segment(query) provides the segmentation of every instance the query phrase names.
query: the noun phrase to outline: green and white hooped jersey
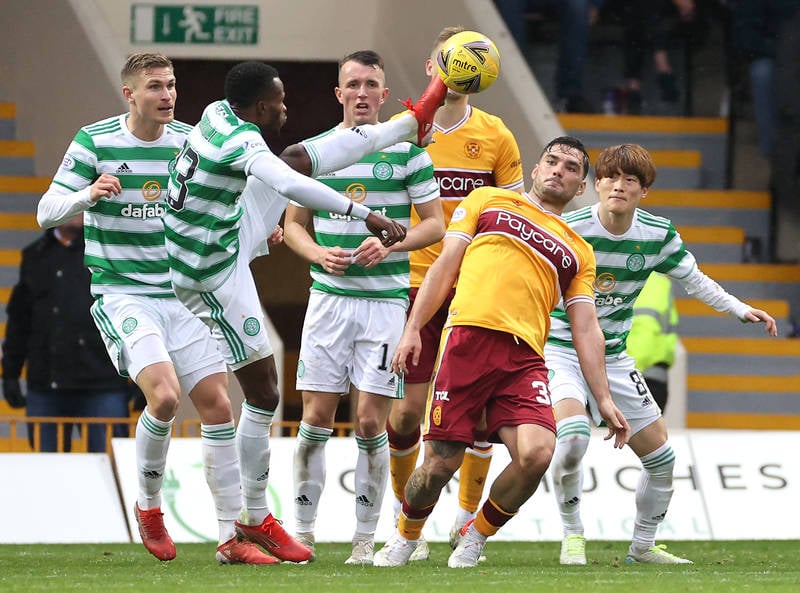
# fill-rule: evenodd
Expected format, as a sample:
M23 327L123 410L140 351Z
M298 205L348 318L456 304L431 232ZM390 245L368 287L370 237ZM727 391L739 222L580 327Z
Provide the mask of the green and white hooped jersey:
M626 340L632 324L634 302L652 271L657 271L675 278L683 278L690 274L697 266L694 256L686 250L682 239L668 219L637 209L630 229L623 235L612 235L602 225L598 217L599 203L565 214L564 218L568 225L582 236L593 247L597 264L597 275L594 286L598 320L605 337L605 352L607 356L619 354L625 350ZM551 315L551 328L547 343L548 347L560 347L574 349L568 318L561 304Z
M257 126L239 119L227 101L223 100L212 103L205 108L201 120L190 132L186 143L176 160L170 174L166 211L163 217L167 250L172 280L176 285L191 289L208 291L218 287L230 273L237 257L239 246L239 222L243 213L240 196L245 186L250 162L260 154L271 154Z
M408 142L402 142L366 156L356 163L338 171L317 177L318 180L350 199L383 214L409 228L411 204L422 204L439 197L439 188L434 176L433 164L426 150ZM386 300L400 299L406 307L410 283L410 268L408 252L394 252L370 270L357 265L350 265L343 276L330 275L318 264L311 264L312 289L328 293L352 297ZM326 211L314 210L313 217L316 241L319 245L353 250L372 235L363 220ZM335 128L322 135L333 133Z
M169 164L178 153L191 127L178 121L167 124L161 137L149 143L136 138L128 129L126 123L127 113L82 127L72 141L53 179L53 185L75 192L88 188L105 172L119 178L123 190L121 195L100 199L84 213L85 261L91 272L91 290L95 297L104 294L121 294L175 298L170 283L162 220Z

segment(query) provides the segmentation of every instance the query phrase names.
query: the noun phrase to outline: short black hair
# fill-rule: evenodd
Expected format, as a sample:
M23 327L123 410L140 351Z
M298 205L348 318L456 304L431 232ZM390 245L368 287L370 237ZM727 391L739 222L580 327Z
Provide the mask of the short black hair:
M231 105L242 108L250 107L271 90L277 87L275 80L279 78L279 72L273 67L260 61L248 61L237 64L230 69L225 77L224 90L226 98Z
M571 147L579 151L583 154L583 161L582 165L583 169L583 178L586 178L589 170L590 162L588 153L582 141L575 137L569 136L561 136L552 140L545 146L540 155L540 158L550 151L553 146L559 145Z
M353 61L362 65L376 67L377 69L384 70L384 62L381 56L376 52L372 50L359 50L346 55L339 60L339 70L347 62Z

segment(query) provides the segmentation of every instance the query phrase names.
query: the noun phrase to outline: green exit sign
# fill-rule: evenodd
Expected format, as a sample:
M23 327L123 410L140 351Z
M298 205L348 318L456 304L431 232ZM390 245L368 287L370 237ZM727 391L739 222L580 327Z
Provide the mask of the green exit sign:
M176 5L132 4L131 9L131 43L211 44L222 45L254 45L258 43L259 14L257 5L192 5L188 4Z

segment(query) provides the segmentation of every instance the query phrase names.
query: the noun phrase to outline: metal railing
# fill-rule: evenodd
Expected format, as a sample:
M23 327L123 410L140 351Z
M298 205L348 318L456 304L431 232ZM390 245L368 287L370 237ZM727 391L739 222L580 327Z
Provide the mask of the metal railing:
M57 452L63 453L66 431L78 428L79 436L73 436L71 452L86 452L88 448L88 426L104 425L106 430L106 451L111 451L111 441L114 427L122 425L127 426L130 437L134 435L135 428L138 421L138 415L127 418L77 417L29 417L21 415L0 415L0 452L41 452L42 425L55 423ZM172 438L200 438L200 419L186 419L173 425ZM272 425L271 436L283 436L294 437L298 433L299 421L275 421ZM342 437L352 433L353 427L352 422L336 422L334 426L333 436Z

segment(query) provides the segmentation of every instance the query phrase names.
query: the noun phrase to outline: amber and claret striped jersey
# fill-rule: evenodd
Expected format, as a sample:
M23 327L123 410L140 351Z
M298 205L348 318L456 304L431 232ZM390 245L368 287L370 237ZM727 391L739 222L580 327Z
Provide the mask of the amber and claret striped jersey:
M474 189L491 186L514 190L522 188L523 178L520 151L513 135L500 118L468 105L464 118L453 127L444 130L436 125L432 143L426 149L434 163L434 174L439 185L441 200L446 224L450 221L452 214L461 201ZM418 287L431 264L441 252L442 244L438 242L410 253L411 273L411 287ZM412 208L411 225L419 223L419 215Z
M550 314L563 298L564 308L579 301L594 303L594 285L596 265L592 247L563 221L560 216L545 211L526 194L490 187L473 191L454 212L444 239L458 238L469 242L461 266L454 299L451 304L446 327L461 325L477 326L509 333L523 340L541 355L550 326Z

